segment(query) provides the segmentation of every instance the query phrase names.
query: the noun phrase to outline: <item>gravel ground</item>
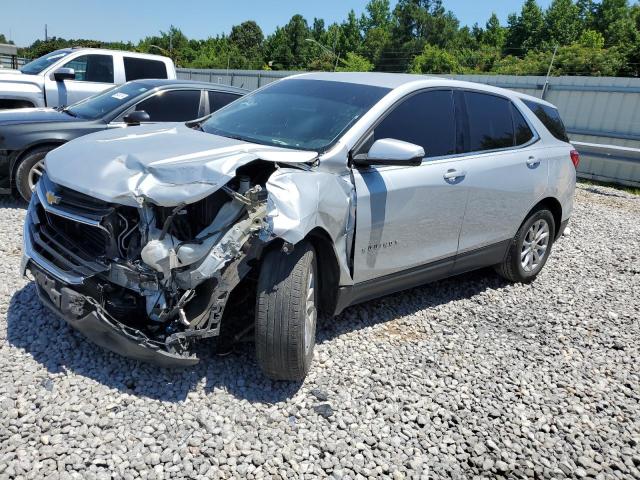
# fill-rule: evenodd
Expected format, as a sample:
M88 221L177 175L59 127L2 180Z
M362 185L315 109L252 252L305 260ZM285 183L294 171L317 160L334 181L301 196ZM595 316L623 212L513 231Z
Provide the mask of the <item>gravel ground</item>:
M337 478L609 478L640 479L640 387L638 365L640 322L640 197L604 187L579 186L571 232L558 243L544 271L533 285L508 285L487 270L444 281L348 309L338 318L320 323L316 360L304 384L273 384L258 373L251 344L224 358L211 356L194 369L180 372L160 370L106 353L91 344L45 310L36 299L34 285L18 276L23 208L7 199L0 202L1 257L0 312L0 478L304 478L333 476Z

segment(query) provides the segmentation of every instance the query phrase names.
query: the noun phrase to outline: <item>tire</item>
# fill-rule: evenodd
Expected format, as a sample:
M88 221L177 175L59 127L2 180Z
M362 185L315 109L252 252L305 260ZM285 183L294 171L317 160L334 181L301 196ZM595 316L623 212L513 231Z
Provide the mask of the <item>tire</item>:
M504 278L512 282L527 283L532 281L536 278L548 260L555 236L556 227L552 213L546 209L542 208L532 212L523 223L512 240L505 258L503 262L496 266L497 273ZM529 242L534 239L533 245ZM530 247L526 248L528 242Z
M42 163L47 153L56 148L51 146L37 148L29 152L21 158L16 169L15 181L17 192L25 201L29 202L32 194L32 188L43 171Z
M257 362L265 375L275 380L300 381L306 376L312 363L317 317L317 272L315 252L312 246L306 242L300 242L289 255L277 250L268 252L263 259L257 287L255 326L255 343Z

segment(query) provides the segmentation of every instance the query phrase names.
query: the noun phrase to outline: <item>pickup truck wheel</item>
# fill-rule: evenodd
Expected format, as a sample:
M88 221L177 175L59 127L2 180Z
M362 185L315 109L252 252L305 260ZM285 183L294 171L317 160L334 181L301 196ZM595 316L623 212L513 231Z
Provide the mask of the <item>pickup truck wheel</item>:
M258 281L255 324L255 341L257 362L266 375L275 380L299 381L305 377L311 365L315 343L317 312L317 269L314 249L308 242L300 242L289 255L277 250L268 252L263 260Z
M29 202L33 191L37 182L44 172L44 159L47 153L53 149L53 147L41 147L31 151L21 159L16 169L15 182L18 193L23 199Z
M511 242L505 260L495 268L498 274L510 281L515 282L527 283L533 281L543 268L550 254L555 234L555 225L553 216L551 212L543 208L533 211L522 225Z

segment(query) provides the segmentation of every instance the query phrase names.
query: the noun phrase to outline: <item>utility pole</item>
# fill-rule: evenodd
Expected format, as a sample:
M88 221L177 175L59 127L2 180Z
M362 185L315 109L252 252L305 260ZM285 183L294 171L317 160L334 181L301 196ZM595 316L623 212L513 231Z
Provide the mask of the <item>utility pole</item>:
M45 25L45 42L49 41L48 40L48 27L46 23Z

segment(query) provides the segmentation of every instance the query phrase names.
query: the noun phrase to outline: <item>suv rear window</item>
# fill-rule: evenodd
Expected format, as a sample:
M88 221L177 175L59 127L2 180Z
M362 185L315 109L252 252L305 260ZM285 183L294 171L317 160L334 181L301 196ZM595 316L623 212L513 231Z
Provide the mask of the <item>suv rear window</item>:
M168 75L167 74L166 63L159 61L125 56L124 58L125 76L127 81L142 79L167 79Z
M555 138L562 141L569 142L565 127L557 109L529 100L522 100L525 104L536 116L544 125Z

